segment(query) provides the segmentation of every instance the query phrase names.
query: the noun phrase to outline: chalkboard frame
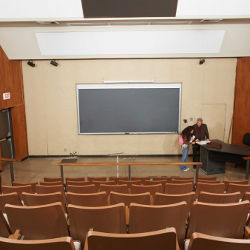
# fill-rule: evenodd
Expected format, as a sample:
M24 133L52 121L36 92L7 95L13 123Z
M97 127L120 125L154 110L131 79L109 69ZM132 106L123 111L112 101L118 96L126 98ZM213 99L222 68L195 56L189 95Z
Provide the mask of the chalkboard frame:
M156 83L152 84L140 82L141 83L133 83L133 81L129 81L128 83L121 83L117 82L117 83L112 81L112 83L96 84L83 84L77 83L76 86L77 111L78 127L78 134L81 135L119 135L126 134L124 135L131 134L176 134L180 133L181 113L182 88L182 83ZM178 131L174 132L173 131L169 132L168 131L164 132L151 132L153 131L147 132L100 132L93 132L89 133L85 132L81 132L80 124L79 99L79 90L84 89L134 89L148 89L153 88L151 89L167 88L165 89L174 88L179 89L179 105L178 126Z

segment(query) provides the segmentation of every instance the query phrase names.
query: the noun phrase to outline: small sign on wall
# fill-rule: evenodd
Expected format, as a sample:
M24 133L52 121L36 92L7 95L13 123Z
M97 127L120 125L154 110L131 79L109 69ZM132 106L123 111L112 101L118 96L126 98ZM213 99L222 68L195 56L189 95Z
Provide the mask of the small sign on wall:
M3 100L7 100L10 99L10 92L5 92L7 93L3 93Z

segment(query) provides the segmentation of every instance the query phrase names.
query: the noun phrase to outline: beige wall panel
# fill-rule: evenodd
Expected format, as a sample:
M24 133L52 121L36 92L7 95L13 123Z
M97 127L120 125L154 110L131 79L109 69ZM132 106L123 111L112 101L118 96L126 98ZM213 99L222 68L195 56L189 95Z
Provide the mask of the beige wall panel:
M214 111L218 110L216 104L225 106L225 114L222 126L225 127L225 134L228 134L233 110L235 78L236 59L230 58L226 59L206 59L205 64L199 66L199 59L151 59L95 60L58 60L59 67L50 66L49 61L35 61L37 67L31 68L23 61L23 70L29 149L30 155L65 155L75 151L83 155L102 155L120 152L127 154L177 154L181 152L178 143L178 135L174 134L140 135L78 135L76 88L76 83L103 83L103 81L136 80L152 80L156 83L165 83L182 82L181 128L194 123L188 118L197 118L204 114L203 106L213 104ZM216 127L212 134L219 135ZM188 123L184 124L182 119L188 119ZM209 114L213 113L213 109L209 108ZM207 120L211 121L211 115ZM203 117L205 123L207 117ZM220 120L220 116L215 118Z

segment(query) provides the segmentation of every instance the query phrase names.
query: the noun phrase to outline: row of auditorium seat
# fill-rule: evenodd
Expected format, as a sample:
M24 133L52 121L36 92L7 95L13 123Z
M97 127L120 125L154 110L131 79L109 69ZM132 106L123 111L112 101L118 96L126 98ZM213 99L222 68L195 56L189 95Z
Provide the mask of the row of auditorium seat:
M60 202L37 206L18 206L7 204L5 206L5 210L10 228L5 230L5 234L0 235L7 237L9 231L13 232L17 229L21 230L26 240L35 240L69 236L69 231L72 238L79 241L83 244L89 228L93 228L96 231L111 233L143 233L163 229L167 227L175 227L179 244L183 246L185 238L189 239L194 232L204 233L209 235L232 238L242 239L244 235L244 227L250 223L247 220L250 207L249 201L243 201L239 203L221 204L212 204L194 201L192 205L190 213L187 203L185 201L168 205L162 205L160 206L131 203L129 207L128 224L126 222L126 211L124 203L119 203L114 205L97 207L79 206L67 204L67 218L65 215L65 210ZM7 223L4 223L0 227L2 230ZM4 221L4 216L1 220Z

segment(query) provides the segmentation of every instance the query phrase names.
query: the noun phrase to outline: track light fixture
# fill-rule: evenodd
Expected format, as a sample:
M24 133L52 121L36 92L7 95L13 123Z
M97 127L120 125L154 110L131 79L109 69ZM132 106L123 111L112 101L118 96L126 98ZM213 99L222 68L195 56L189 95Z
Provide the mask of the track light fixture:
M30 60L26 63L30 66L33 67L35 67L35 63L32 63L34 62Z
M205 63L205 59L203 58L201 58L199 62L200 66L201 65Z
M58 64L55 60L52 60L51 59L50 64L56 67L58 66Z

